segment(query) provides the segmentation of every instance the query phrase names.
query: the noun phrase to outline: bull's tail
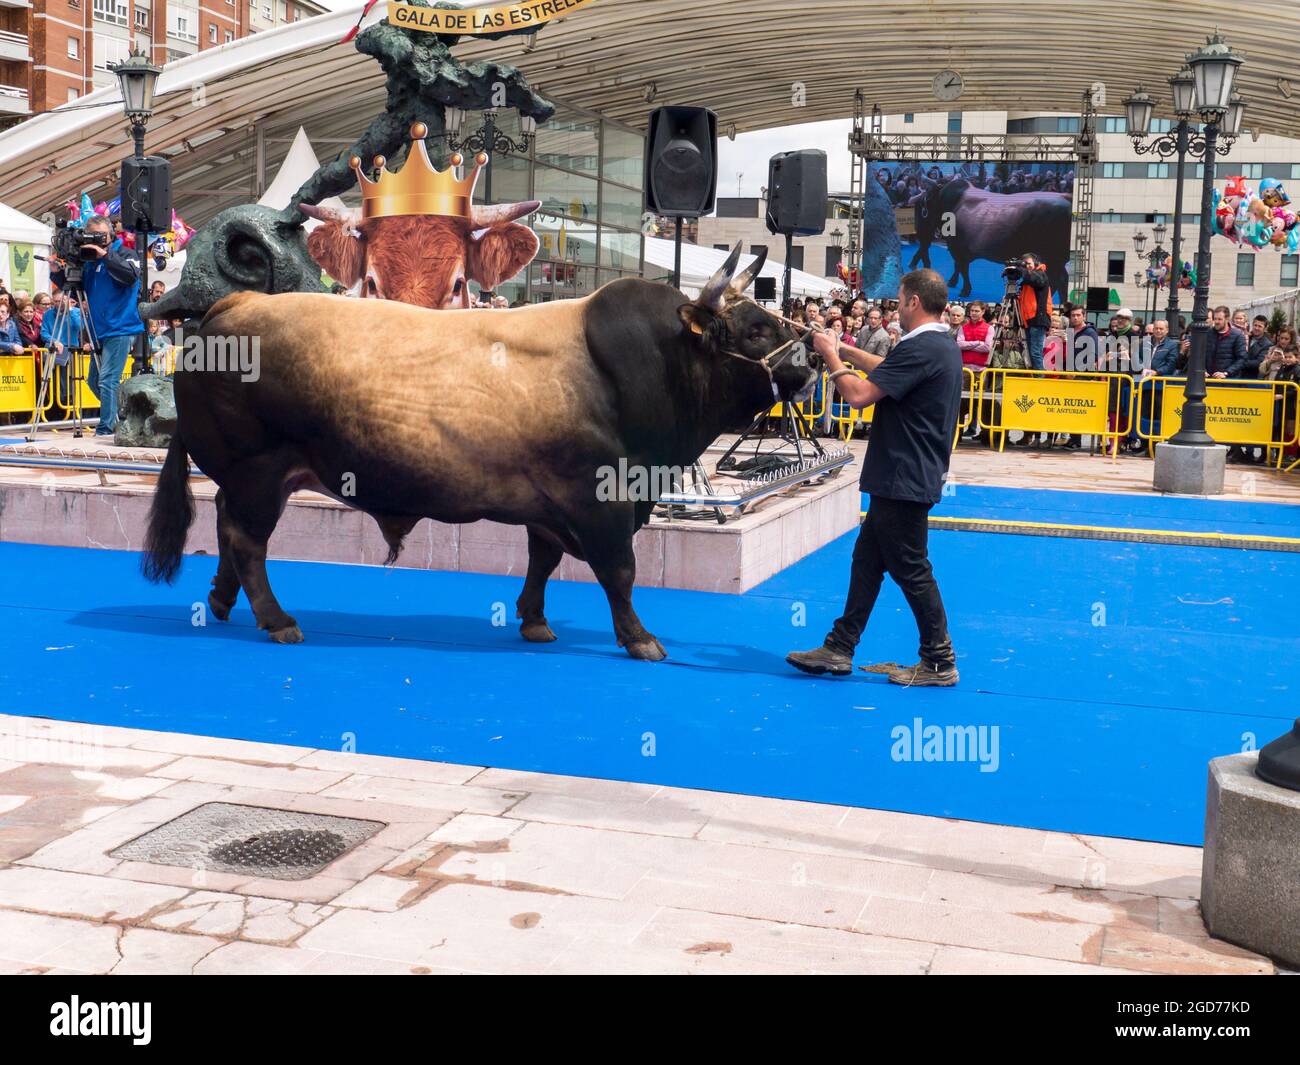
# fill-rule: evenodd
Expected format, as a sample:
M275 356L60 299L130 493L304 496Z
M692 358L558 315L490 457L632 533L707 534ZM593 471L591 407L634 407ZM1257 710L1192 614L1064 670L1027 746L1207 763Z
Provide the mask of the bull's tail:
M172 583L179 572L188 531L195 518L195 507L188 479L189 472L188 455L179 433L174 431L152 501L142 563L142 573L149 581Z

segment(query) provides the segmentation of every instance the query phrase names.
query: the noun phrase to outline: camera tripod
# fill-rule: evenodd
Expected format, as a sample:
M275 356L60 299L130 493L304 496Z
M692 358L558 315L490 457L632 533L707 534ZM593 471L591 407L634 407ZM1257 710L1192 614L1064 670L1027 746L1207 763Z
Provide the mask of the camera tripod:
M56 367L63 371L62 380L66 382L71 416L73 438L82 438L85 429L81 400L81 383L87 379L81 375L80 348L83 336L89 339L91 346L90 358L98 372L100 351L84 290L78 282L68 281L65 286L68 301L63 308L55 310L53 337L66 336L66 326L74 305L80 313L81 327L78 337L65 339L62 360L48 349L42 363L41 381L30 430L25 439L29 443L34 441L49 392L54 383Z

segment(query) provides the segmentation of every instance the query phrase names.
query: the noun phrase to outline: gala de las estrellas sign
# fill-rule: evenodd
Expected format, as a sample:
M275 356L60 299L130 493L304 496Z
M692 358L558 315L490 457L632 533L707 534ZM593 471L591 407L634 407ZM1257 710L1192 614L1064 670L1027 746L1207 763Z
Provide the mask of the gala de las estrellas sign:
M396 0L388 0L387 19L394 26L444 34L470 34L491 33L537 27L593 3L595 0L521 0L515 3L459 10L416 6Z

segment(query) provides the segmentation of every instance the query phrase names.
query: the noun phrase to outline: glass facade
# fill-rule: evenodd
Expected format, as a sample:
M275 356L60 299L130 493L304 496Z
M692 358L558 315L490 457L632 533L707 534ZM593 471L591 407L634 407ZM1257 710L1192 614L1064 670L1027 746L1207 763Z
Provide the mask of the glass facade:
M539 302L587 295L601 285L621 277L643 274L642 191L644 136L635 130L560 103L552 120L539 125L529 156L494 156L495 176L491 198L496 202L532 199L542 201L538 212L524 221L536 231L542 247L524 275L499 287L499 293L511 301Z

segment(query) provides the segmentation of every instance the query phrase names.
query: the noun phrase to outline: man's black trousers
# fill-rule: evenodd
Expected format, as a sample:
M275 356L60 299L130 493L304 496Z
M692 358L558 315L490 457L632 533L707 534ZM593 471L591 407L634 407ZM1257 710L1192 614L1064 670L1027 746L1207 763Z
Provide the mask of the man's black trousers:
M870 496L869 511L861 524L853 554L850 584L843 616L836 621L825 642L828 647L853 655L875 604L886 572L899 585L913 612L920 633L920 659L933 666L946 667L956 665L944 607L928 556L928 517L932 504Z

